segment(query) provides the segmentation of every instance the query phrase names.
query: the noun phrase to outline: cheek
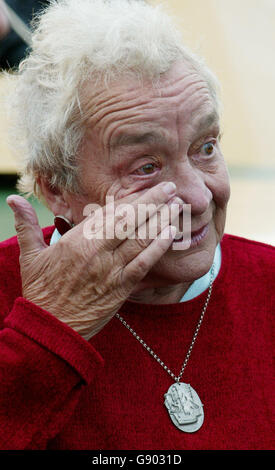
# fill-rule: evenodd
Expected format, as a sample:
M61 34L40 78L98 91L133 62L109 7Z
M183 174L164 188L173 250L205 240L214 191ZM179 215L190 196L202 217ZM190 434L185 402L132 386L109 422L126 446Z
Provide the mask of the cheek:
M153 186L152 181L139 181L132 179L128 177L122 177L113 182L111 186L109 187L107 195L109 196L113 196L116 201L130 195L137 193L137 196L142 194L144 190L145 191Z
M71 217L74 224L78 224L85 218L84 213L85 206L89 204L88 200L85 197L81 198L83 197L78 198L72 197L70 203Z
M81 181L81 188L84 197L86 201L89 201L89 203L96 203L102 206L106 205L106 197L110 191L110 195L115 194L120 186L118 181L114 180L113 176L103 167L99 166L90 166L86 173L83 170Z
M215 207L213 218L217 239L218 243L221 239L224 232L226 218L226 214L227 204L229 200L230 196L230 188L228 172L225 166L216 176L216 178L213 178L211 191L212 191Z
M101 171L91 172L85 176L85 181L82 181L82 187L84 190L84 196L83 200L85 200L86 204L91 203L96 203L104 207L109 202L111 197L115 201L136 193L142 194L142 190L150 189L150 184L142 182L132 181L127 178L122 178L115 174Z
M135 191L135 187L130 186L124 184L122 179L120 178L114 178L108 188L105 197L113 197L114 200L118 200L123 198Z
M215 203L216 207L222 209L226 209L226 207L230 197L230 186L229 177L227 169L225 165L222 165L219 170L210 180L208 185L207 185L213 196Z
M224 176L220 186L219 189L218 197L219 197L220 206L226 208L228 202L230 198L230 184L229 177L227 171L224 174Z

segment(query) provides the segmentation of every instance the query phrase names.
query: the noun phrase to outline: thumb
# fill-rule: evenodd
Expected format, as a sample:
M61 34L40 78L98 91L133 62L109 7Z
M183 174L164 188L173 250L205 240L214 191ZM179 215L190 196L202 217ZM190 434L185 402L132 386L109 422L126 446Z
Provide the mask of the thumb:
M17 233L18 241L20 248L20 252L21 256L27 255L35 251L40 251L48 246L47 245L44 240L43 233L39 225L37 215L35 211L29 202L24 198L20 196L16 195L11 195L5 200L14 213L15 221L15 228Z

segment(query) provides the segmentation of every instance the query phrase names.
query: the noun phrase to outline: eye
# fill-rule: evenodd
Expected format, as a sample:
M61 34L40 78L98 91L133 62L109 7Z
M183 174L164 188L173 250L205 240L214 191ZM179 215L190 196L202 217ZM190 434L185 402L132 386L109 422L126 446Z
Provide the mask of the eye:
M215 146L213 142L209 142L205 143L202 147L202 150L204 154L208 156L212 155L215 149Z
M158 167L155 163L148 163L144 165L135 171L136 174L147 175L153 174Z

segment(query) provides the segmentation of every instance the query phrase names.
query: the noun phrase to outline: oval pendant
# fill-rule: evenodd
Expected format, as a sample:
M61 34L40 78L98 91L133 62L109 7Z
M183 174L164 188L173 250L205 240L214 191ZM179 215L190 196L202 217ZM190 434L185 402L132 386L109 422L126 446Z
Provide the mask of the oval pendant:
M203 405L196 391L188 384L177 382L171 385L164 397L165 398L164 403L168 411L170 417L175 426L182 431L189 433L196 432L202 426L204 419Z

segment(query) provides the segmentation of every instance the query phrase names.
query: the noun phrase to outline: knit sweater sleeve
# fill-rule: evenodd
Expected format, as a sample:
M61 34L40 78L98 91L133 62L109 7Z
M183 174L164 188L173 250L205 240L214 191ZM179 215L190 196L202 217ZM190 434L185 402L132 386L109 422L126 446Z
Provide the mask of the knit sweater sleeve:
M83 389L92 383L103 364L103 359L93 347L73 330L44 310L23 298L18 296L10 301L16 288L11 279L9 283L6 278L0 276L0 305L2 321L0 332L0 450L46 449L49 441L58 435L70 418L78 403ZM14 279L17 275L17 271L14 267ZM13 270L10 265L8 257L9 270Z
M102 366L102 359L89 343L85 341L72 330L64 325L52 316L35 305L22 298L17 298L11 311L4 321L4 327L0 333L0 431L0 449L46 449L48 441L56 436L70 417L78 401L82 389L93 381L98 367Z

